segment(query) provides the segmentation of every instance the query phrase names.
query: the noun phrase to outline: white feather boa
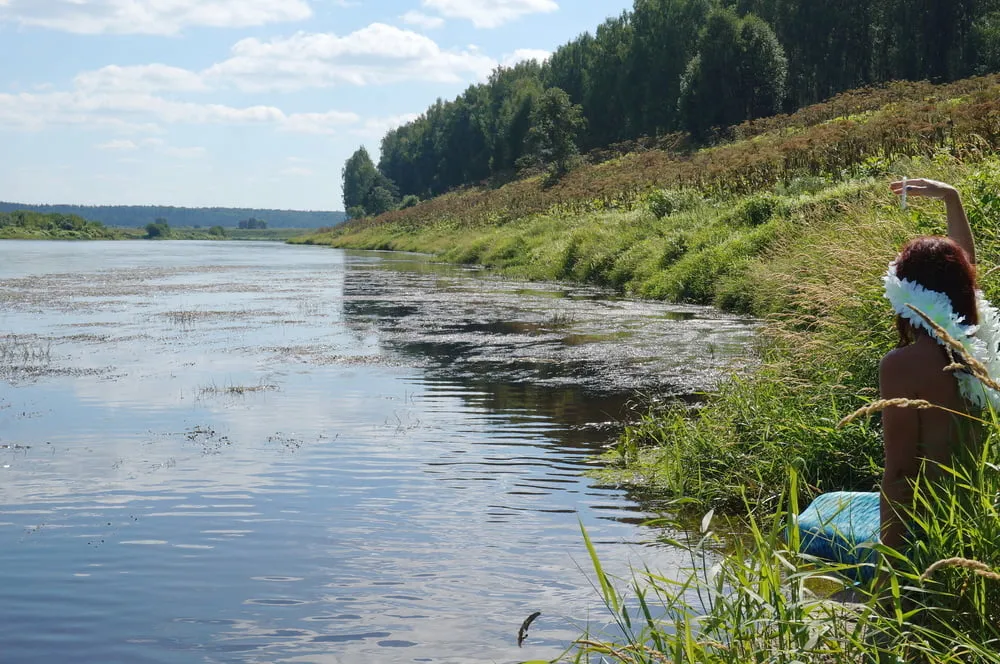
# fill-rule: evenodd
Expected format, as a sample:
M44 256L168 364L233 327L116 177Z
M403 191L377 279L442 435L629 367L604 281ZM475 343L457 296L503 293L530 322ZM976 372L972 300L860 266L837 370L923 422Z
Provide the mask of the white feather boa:
M967 355L976 359L986 368L991 378L1000 379L1000 312L987 301L981 291L976 290L976 301L979 320L978 325L968 325L953 309L950 299L943 293L929 290L917 283L906 279L899 279L896 273L896 263L892 262L884 278L885 295L896 313L918 328L922 328L936 339L936 334L931 326L907 305L911 305L918 309L964 346ZM988 402L995 410L1000 411L1000 393L985 386L968 372L960 372L956 374L961 393L966 400L980 408L985 408Z

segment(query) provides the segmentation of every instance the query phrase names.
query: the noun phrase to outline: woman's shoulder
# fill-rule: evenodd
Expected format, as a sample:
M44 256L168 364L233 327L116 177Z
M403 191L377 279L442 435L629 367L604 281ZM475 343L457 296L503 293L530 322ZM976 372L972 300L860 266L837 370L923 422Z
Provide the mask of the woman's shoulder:
M882 359L880 365L880 373L883 389L890 387L889 391L895 393L914 393L937 383L949 386L953 384L954 378L953 374L943 371L948 364L947 357L936 343L914 343L887 353Z

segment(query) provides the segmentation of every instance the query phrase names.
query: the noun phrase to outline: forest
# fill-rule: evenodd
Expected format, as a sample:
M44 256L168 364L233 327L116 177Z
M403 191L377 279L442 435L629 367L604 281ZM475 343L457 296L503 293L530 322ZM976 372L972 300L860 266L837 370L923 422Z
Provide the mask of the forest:
M102 223L109 226L143 228L149 224L163 221L174 227L205 227L220 226L234 229L249 218L265 221L269 228L316 228L333 226L345 220L345 214L341 212L248 209L230 208L190 208L166 206L86 206L64 205L33 205L0 201L0 213L28 210L46 214L71 215Z
M577 151L600 155L605 147L626 143L619 153L628 151L638 139L652 138L657 144L690 149L729 138L724 128L804 107L846 90L898 80L924 80L941 83L1000 70L1000 0L842 0L836 3L811 0L635 0L634 7L560 47L543 63L531 61L496 69L485 83L472 85L453 101L438 100L418 118L385 134L377 165L362 147L344 166L344 204L351 218L407 207L452 189L489 180L502 183L520 174L546 167L554 178L570 169Z

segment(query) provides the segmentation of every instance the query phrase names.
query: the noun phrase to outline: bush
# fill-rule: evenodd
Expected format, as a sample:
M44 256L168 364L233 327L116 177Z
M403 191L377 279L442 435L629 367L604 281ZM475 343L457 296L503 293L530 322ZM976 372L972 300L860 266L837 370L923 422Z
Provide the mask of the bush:
M651 212L659 219L694 208L704 200L697 191L690 189L674 190L658 189L647 195L647 204Z
M413 207L421 203L420 197L415 195L411 194L403 197L399 207L399 209L405 209Z
M748 197L739 206L734 219L743 224L753 227L759 226L771 220L779 211L785 212L780 198L772 194L764 193Z
M170 228L168 223L161 221L147 224L145 228L148 239L162 239L170 236Z

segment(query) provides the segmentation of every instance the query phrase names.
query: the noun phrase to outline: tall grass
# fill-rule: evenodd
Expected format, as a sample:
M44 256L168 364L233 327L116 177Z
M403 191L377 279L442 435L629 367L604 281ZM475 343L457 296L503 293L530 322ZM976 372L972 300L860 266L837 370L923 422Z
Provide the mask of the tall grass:
M798 473L789 468L782 501L775 513L763 518L749 515L746 538L721 538L712 531L712 513L707 515L698 534L671 543L687 552L691 565L680 574L667 576L644 568L625 584L607 577L589 540L583 534L614 630L610 638L588 634L580 638L564 660L636 663L855 662L1000 662L1000 554L996 547L1000 518L996 501L1000 491L996 444L1000 439L1000 426L994 423L981 453L944 470L944 480L919 480L915 508L907 515L923 533L905 554L877 544L879 569L871 582L863 585L850 581L860 575L854 566L828 562L800 553L797 529L788 527L798 510Z
M720 293L733 292L765 319L754 342L760 365L751 373L732 376L696 410L672 408L654 412L627 429L618 448L608 457L613 465L608 481L654 485L673 495L692 498L701 506L739 511L746 499L754 508L772 509L789 460L797 460L801 469L801 499L826 490L872 490L880 479L882 459L880 419L838 430L839 419L877 397L878 362L896 343L892 312L881 296L881 275L904 241L920 233L944 233L944 215L939 203L921 203L905 212L879 188L842 186L827 197L812 199L790 218L796 229L716 286ZM979 246L981 285L990 299L996 300L1000 249L987 214L974 212L991 204L1000 192L1000 178L992 179L995 161L973 166L942 161L905 165L959 185L968 204Z

